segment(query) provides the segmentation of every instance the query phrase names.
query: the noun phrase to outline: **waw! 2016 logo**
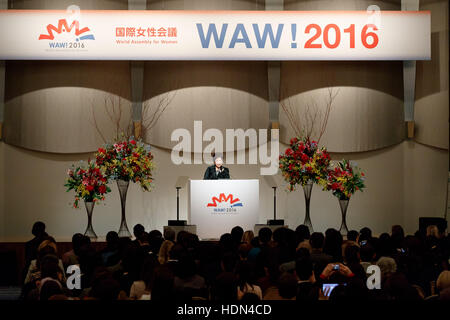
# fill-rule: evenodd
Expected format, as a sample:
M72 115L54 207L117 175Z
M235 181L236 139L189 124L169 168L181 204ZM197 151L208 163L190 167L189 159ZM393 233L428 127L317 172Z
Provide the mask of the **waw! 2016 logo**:
M220 193L219 197L212 197L211 202L207 204L207 207L213 207L213 213L236 213L237 211L237 207L242 207L243 205L240 199L236 197L235 198L233 194L228 194L227 197L224 193Z
M49 45L50 49L82 49L86 47L84 40L96 40L90 29L87 27L80 28L80 24L79 21L75 20L69 25L66 19L59 19L57 28L54 24L48 24L46 28L47 30L47 34L40 34L39 40L50 40Z

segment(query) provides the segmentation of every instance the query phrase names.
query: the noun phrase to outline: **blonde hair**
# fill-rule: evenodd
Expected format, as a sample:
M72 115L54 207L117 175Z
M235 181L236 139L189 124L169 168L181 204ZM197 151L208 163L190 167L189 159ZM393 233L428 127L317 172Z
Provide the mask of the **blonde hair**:
M165 240L162 244L158 255L158 260L160 264L164 264L168 261L170 256L169 255L171 250L174 245L174 243L173 242L169 240Z
M253 240L254 236L254 235L253 231L249 230L248 230L244 232L242 239L242 241L248 244Z
M44 248L48 246L52 247L54 250L56 255L57 251L57 248L56 243L52 240L48 239L41 242L41 243L38 247L37 252L38 250L38 253Z
M446 270L444 271L442 271L439 276L436 283L436 286L439 291L442 291L450 287L450 271Z

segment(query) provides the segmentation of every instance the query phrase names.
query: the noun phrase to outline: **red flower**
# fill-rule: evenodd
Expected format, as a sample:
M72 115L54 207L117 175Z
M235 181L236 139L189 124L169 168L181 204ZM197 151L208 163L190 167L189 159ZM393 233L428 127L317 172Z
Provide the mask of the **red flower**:
M86 186L86 189L90 192L92 192L94 190L94 186L90 185Z
M304 164L305 163L307 162L309 158L306 154L302 154L301 156L301 160Z
M99 193L102 194L106 193L106 186L102 185L100 186L99 187Z
M130 142L133 146L134 144L135 146L136 142L135 140L131 140Z
M334 182L331 186L332 190L335 190L339 188L339 184L335 182L335 184Z

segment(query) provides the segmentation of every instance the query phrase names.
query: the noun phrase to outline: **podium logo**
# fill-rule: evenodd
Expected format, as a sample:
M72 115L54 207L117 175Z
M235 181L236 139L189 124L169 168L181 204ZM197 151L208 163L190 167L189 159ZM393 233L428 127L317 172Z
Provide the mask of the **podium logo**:
M40 34L38 40L54 40L49 42L49 49L81 49L85 48L84 40L95 40L94 34L90 33L90 29L87 27L80 28L80 24L78 20L74 20L69 26L69 24L66 19L59 19L57 26L52 24L48 24L46 28L47 29L47 33Z
M243 205L240 199L236 197L235 198L233 194L228 194L227 197L224 193L220 193L219 197L212 197L211 202L207 204L207 207L212 207L213 209L213 213L237 213L237 207L242 207Z

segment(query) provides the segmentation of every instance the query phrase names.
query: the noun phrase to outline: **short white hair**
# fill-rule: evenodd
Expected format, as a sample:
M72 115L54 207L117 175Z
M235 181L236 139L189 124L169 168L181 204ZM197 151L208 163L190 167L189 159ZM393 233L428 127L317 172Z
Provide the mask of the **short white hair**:
M215 155L213 159L214 159L214 163L215 163L217 159L221 159L223 162L223 158L222 155L218 154L219 155Z
M380 268L382 275L385 275L391 273L395 273L397 270L397 265L394 259L390 257L380 257L376 264L380 267Z

